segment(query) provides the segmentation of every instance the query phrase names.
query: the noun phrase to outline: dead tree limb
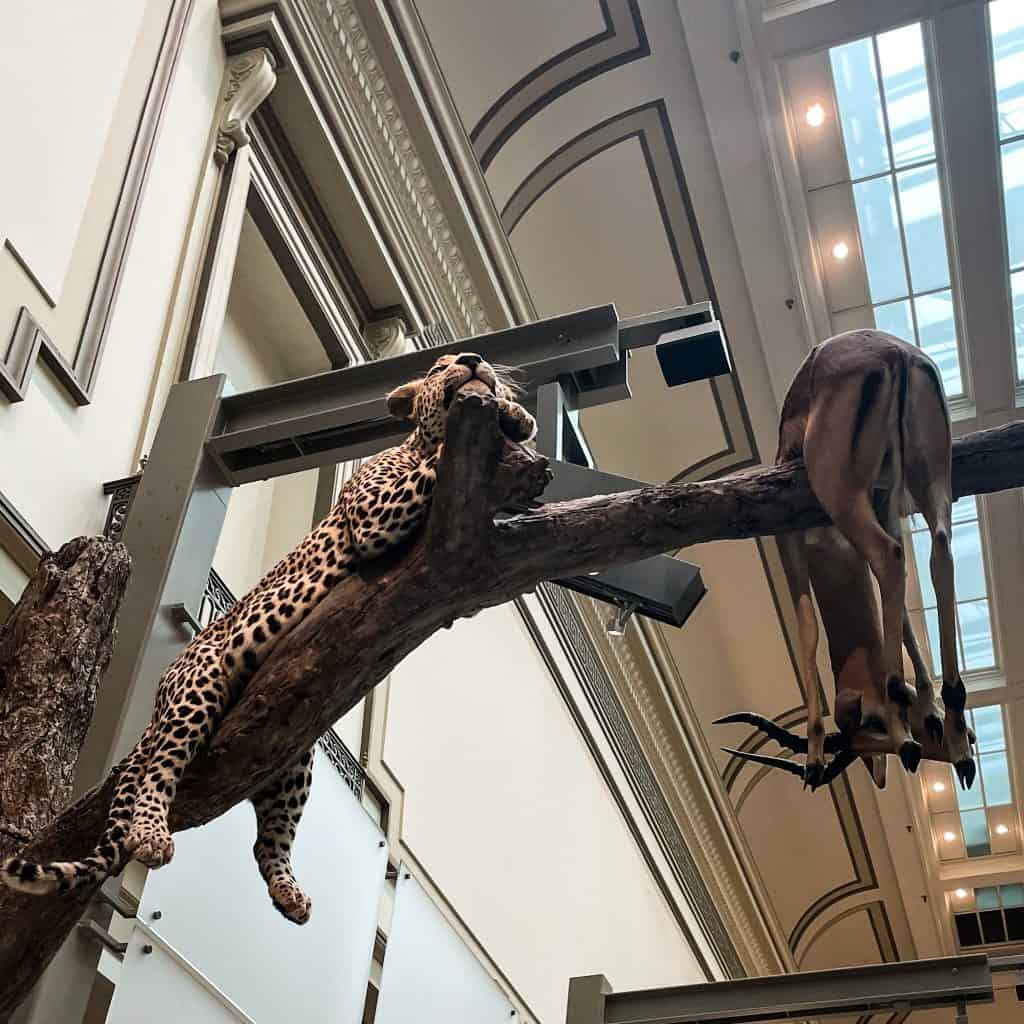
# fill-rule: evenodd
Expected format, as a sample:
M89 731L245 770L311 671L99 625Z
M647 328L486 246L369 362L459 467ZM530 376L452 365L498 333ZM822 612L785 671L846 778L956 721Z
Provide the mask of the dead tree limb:
M487 398L461 394L453 405L429 520L419 538L403 553L345 580L277 647L220 726L211 745L189 768L171 811L173 831L205 824L254 792L303 751L438 628L479 609L501 604L548 580L601 569L702 542L777 534L828 522L811 493L801 463L763 469L703 484L652 486L632 492L544 506L535 512L494 523L494 511L537 497L548 479L545 461L500 437L496 405ZM26 897L0 890L0 978L20 977L19 984L0 986L0 1010L15 1004L74 924L91 893L85 888L68 897ZM1024 422L964 437L955 446L954 483L957 495L1024 486ZM33 840L25 854L30 859L74 858L86 854L103 828L112 787L109 780L80 799ZM18 928L3 928L4 915Z
M0 859L13 854L47 825L68 805L78 755L92 716L97 687L112 655L117 614L127 585L130 561L124 546L101 538L76 538L43 559L9 618L0 629ZM13 891L7 894L14 899L0 899L0 934L15 935L25 927L23 903Z

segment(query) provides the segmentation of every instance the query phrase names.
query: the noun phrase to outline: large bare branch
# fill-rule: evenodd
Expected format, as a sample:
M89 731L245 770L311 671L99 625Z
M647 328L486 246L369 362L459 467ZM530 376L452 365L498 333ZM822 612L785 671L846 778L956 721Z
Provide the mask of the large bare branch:
M489 511L538 496L546 483L545 461L500 438L496 404L478 396L460 395L453 404L429 522L420 536L403 554L372 565L339 585L275 650L220 726L209 749L188 769L172 809L171 826L174 831L204 824L254 792L303 751L433 632L465 614L510 600L543 581L599 569L702 542L782 533L828 521L810 491L801 463L767 468L708 483L651 487L627 493L545 506L532 513L493 524ZM36 959L54 951L80 914L88 890L67 898L35 898L0 892L0 913L15 900L21 935L0 932L0 978L11 977L28 955ZM1024 422L971 435L955 443L954 484L957 494L978 493L1024 485ZM25 852L32 860L85 855L102 829L111 787L109 781L86 795L37 836ZM0 986L0 1012L12 997Z

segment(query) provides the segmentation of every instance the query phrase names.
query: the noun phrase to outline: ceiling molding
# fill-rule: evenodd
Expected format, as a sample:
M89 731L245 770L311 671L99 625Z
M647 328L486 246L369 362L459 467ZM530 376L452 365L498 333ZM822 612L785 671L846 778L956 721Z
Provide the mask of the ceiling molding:
M510 236L526 214L546 194L574 170L617 145L634 140L640 145L685 303L708 300L718 308L717 298L665 101L660 98L616 114L574 136L539 163L521 183L504 206L500 217ZM709 381L725 438L725 446L678 472L670 482L688 482L708 479L759 463L760 459L738 373L735 369L732 374Z
M380 219L381 234L393 241L393 256L410 279L424 309L425 321L446 321L458 335L474 335L492 330L488 315L446 211L429 176L377 52L366 31L359 10L348 0L270 0L219 0L225 37L233 48L248 46L252 40L272 40L271 50L282 53L282 65L306 79L322 115L329 122L335 141L352 162L356 178L366 185L366 198Z
M491 327L475 285L465 268L465 261L417 151L417 146L407 130L391 87L354 4L343 0L312 0L311 6L334 55L333 64L353 110L359 114L364 136L376 154L378 166L386 172L394 195L404 208L406 222L417 239L423 256L433 264L435 275L446 287L446 298L458 327L470 334L486 333Z
M495 203L415 3L390 0L368 0L363 4L366 29L382 40L377 51L387 63L410 132L426 140L420 151L444 200L450 220L464 240L463 252L471 261L472 272L488 304L491 320L497 329L537 319L537 312L510 244L501 224Z
M637 0L599 0L604 26L602 31L578 42L535 67L501 95L482 116L469 135L483 170L487 170L507 141L524 125L546 107L564 94L594 78L624 64L647 57L651 52Z

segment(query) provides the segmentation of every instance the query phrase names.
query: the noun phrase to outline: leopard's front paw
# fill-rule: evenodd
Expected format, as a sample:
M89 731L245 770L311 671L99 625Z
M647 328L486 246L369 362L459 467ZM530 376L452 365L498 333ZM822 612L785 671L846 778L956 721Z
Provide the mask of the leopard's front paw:
M169 832L152 830L140 831L131 830L125 845L133 858L151 869L157 869L170 862L174 854L174 842Z

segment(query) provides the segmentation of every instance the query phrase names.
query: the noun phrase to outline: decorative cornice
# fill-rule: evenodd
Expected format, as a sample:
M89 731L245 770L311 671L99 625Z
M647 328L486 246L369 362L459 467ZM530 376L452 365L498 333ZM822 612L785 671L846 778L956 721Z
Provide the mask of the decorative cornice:
M399 106L357 10L348 0L307 0L332 49L339 80L371 143L422 249L431 255L436 278L444 283L449 305L457 321L457 329L472 335L492 330L485 309L450 225L400 113Z
M249 120L255 111L271 92L277 80L275 58L269 49L261 47L229 58L225 70L225 85L222 97L214 160L220 166L224 166L236 149L249 145L250 139L248 128Z

